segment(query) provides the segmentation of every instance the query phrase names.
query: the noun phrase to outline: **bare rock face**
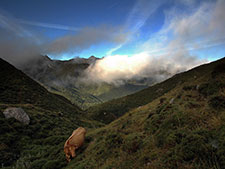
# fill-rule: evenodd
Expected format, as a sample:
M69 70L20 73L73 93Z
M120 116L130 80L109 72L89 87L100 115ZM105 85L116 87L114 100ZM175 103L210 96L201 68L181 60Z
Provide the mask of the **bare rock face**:
M30 119L26 112L21 108L12 107L5 109L5 111L3 113L7 119L10 118L14 118L24 124L28 125L30 123Z

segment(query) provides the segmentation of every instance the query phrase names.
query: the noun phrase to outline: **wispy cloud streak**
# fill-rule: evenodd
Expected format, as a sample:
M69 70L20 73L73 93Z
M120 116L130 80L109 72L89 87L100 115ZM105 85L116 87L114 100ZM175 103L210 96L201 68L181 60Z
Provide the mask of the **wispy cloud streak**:
M4 15L0 13L0 52L1 56L0 57L6 60L15 66L19 67L29 60L39 56L42 50L41 44L41 37L37 37L34 33L26 29L20 24L17 21L17 20L7 15Z
M134 40L134 35L136 35L140 29L144 26L146 22L149 18L164 2L164 0L160 1L156 0L137 0L137 1L132 9L128 15L127 19L123 27L131 32L129 38L124 42L111 49L107 52L107 55L111 55L114 52L118 50L128 43Z
M52 24L40 22L30 21L23 20L19 19L18 21L19 23L33 26L46 28L55 29L69 31L79 31L80 29L80 28L63 25L57 24Z
M25 29L19 24L18 23L15 19L8 16L4 15L0 13L0 28L2 28L2 29L10 31L18 36L33 36L31 32Z
M147 20L158 8L160 6L163 4L163 1L153 0L137 0L137 1L133 8L129 14L127 20L125 24L125 28L126 27L134 33L135 33L145 24Z

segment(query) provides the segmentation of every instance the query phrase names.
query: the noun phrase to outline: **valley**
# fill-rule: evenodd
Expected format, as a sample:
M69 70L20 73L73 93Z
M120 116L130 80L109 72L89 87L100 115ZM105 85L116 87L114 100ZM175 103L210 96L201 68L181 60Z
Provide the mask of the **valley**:
M84 111L63 97L59 95L48 92L46 89L23 73L3 60L1 60L1 78L0 109L2 112L8 107L20 107L26 111L31 120L29 125L25 125L12 118L6 120L1 113L1 148L0 146L2 168L11 168L11 167L22 168L94 168L174 168L180 167L187 168L223 168L225 159L224 153L225 87L225 58L217 61L197 67L186 72L180 73L167 80L147 88L134 94L109 101L90 108ZM80 126L87 128L87 133L85 143L77 152L77 156L68 164L66 163L65 156L63 152L63 144L73 130Z
M91 106L107 101L124 96L131 94L143 89L156 82L154 79L148 79L148 82L145 80L140 83L140 80L136 80L124 81L124 84L118 85L102 82L97 83L93 82L84 82L87 77L87 69L93 64L100 59L93 56L87 59L81 58L77 58L66 61L52 60L47 56L40 56L31 60L20 67L21 71L22 70L32 78L44 86L50 91L57 94L61 95L69 99L73 103L77 105L82 109L86 109Z

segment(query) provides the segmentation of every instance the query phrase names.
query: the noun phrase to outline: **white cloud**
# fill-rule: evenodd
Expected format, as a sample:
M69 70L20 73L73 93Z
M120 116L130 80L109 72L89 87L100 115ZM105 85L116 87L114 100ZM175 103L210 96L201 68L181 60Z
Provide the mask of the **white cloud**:
M98 61L93 65L88 68L86 73L87 77L82 81L89 82L99 83L103 82L112 83L118 85L123 84L127 80L133 79L150 78L154 79L157 81L161 81L178 72L186 70L201 63L202 62L194 57L192 57L182 51L178 51L172 58L167 55L155 56L147 52L138 53L129 57L128 55L111 55L104 58ZM178 58L182 56L182 59Z
M90 76L88 80L97 82L101 82L103 81L109 83L113 83L113 82L117 83L121 80L126 80L135 77L136 75L141 73L141 71L147 67L149 57L146 54L142 53L143 54L133 55L134 56L130 57L127 55L118 55L108 56L96 62L96 64L91 67L89 67L87 71L87 75Z
M101 82L116 83L121 82L121 79L128 79L146 77L152 77L160 80L178 72L186 70L203 63L207 62L207 60L202 60L197 57L192 55L190 51L202 49L218 45L225 45L225 1L220 0L213 3L203 3L196 10L192 10L192 13L178 13L175 11L167 11L165 23L161 30L160 30L140 47L140 52L132 56L120 55L116 55L114 56L110 55L99 61L88 70L89 79L96 82Z

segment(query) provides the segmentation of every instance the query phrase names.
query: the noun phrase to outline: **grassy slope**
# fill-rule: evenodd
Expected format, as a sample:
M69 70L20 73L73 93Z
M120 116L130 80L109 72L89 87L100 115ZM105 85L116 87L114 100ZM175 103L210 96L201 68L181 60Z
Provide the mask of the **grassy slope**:
M87 133L88 139L82 151L65 169L80 168L115 168L119 169L142 168L224 168L225 164L225 71L225 59L223 59L208 65L205 65L173 77L172 80L177 77L184 81L161 96L152 101L148 104L132 110L127 113L115 121L104 127ZM155 86L161 86L171 82L171 79ZM141 92L137 93L140 97Z
M142 106L152 101L157 98L170 91L176 87L182 85L184 82L189 81L194 81L198 78L202 76L204 74L209 74L210 72L217 63L216 61L215 63L203 65L203 66L198 67L186 72L178 74L167 80L161 83L159 83L143 90L139 92L117 99L112 100L99 105L94 106L88 109L87 111L90 116L95 119L105 123L109 123L114 120L121 116L125 113L131 110L140 106ZM217 61L220 62L224 62L225 58L221 61Z
M86 128L90 128L101 125L98 123L86 119L80 109L76 106L71 104L71 102L61 96L50 93L44 88L11 65L1 59L0 60L0 80L1 84L0 89L0 112L3 112L6 107L20 107L24 109L30 117L30 123L27 127L14 119L5 119L3 113L0 113L0 159L1 166L9 166L17 168L55 168L61 168L66 165L66 162L63 151L63 147L65 140L69 137L73 130L79 126L83 126Z
M104 101L108 101L114 99L120 98L121 97L126 96L130 94L134 93L141 90L148 87L146 86L148 85L141 85L131 84L128 83L117 87L115 87L112 88L108 91L103 92L99 95L97 95L97 97Z
M78 112L80 112L80 108L74 105L72 105L70 101L59 95L54 94L50 93L43 87L33 80L27 76L21 71L16 69L16 68L4 61L4 60L0 59L1 68L0 69L0 80L1 84L0 89L0 99L2 103L29 104L33 104L33 105L48 109L55 110L72 110Z
M100 84L83 84L78 87L75 87L75 85L71 85L66 87L61 86L48 85L48 89L52 92L63 96L67 98L73 103L85 110L92 106L114 99L122 97L141 90L147 87L146 85L142 85L130 84L128 83L124 85L118 86L119 87L110 84L104 83Z
M63 96L68 99L73 103L77 105L82 109L86 109L91 106L102 103L102 100L99 100L101 99L84 91L82 91L79 89L75 87L66 87L50 86L52 87L47 87L49 91Z
M48 110L48 106L44 106L38 102L28 104L13 102L13 105L9 102L0 104L0 112L10 105L22 107L31 116L31 125L25 126L12 119L5 120L2 114L0 116L1 129L0 144L0 159L6 164L14 164L15 168L105 168L195 168L223 168L225 161L224 153L225 123L225 74L224 69L225 63L225 59L208 65L202 66L186 73L181 78L183 82L146 105L132 110L120 118L108 125L98 129L88 129L85 145L77 152L78 156L68 165L66 164L63 152L63 145L65 140L77 125L81 125L91 128L100 125L92 121L83 120L75 113L67 113L67 111L63 111L64 115L60 117L58 111L63 109L55 105L56 110ZM7 95L13 97L12 101L18 100L11 95ZM29 99L28 95L21 98ZM173 101L170 105L171 98Z

